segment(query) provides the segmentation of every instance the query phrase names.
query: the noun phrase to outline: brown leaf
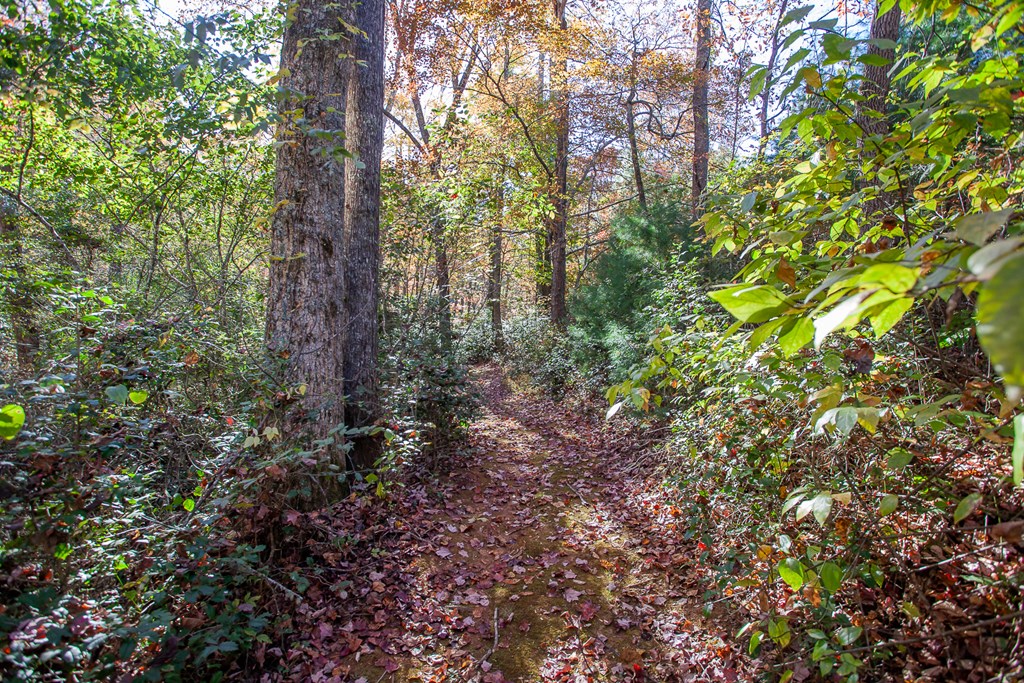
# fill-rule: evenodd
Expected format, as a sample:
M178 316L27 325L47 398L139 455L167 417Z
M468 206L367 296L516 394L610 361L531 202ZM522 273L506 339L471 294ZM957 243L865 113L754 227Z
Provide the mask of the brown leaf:
M1022 542L1022 534L1024 534L1024 520L1004 522L993 526L989 529L989 535L991 539L1005 541L1006 543L1019 544Z
M776 272L777 277L784 283L795 289L796 287L796 272L792 265L784 258L782 258L779 263Z

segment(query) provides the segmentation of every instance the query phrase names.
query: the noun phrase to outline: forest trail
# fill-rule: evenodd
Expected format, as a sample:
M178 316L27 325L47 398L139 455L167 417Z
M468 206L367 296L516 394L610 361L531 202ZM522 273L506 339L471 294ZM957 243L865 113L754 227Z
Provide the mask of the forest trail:
M737 680L749 666L727 646L729 626L701 617L702 591L692 577L696 542L684 542L675 523L678 511L663 500L658 482L613 466L622 460L608 427L599 419L583 417L549 401L510 390L497 367L487 366L474 372L485 404L459 457L466 459L440 482L443 500L418 508L430 531L408 535L408 543L392 550L380 571L371 571L369 597L381 606L341 629L348 651L341 662L329 655L337 629L322 626L317 653L322 666L309 680L422 682L637 681Z

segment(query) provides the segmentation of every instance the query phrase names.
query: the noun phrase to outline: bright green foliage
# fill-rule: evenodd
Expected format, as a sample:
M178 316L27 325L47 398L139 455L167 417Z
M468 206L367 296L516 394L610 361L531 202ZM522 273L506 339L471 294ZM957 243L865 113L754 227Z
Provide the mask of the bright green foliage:
M0 438L7 440L11 440L15 438L21 430L25 422L26 417L24 409L21 406L13 404L8 404L0 408Z
M1012 506L1006 473L1019 483L1024 460L1018 400L1024 381L1024 212L1024 173L1019 150L1024 139L1024 3L1000 2L977 6L903 2L906 38L899 41L887 114L861 113L861 75L868 41L840 35L834 18L799 26L812 8L791 11L789 45L800 45L786 66L787 94L803 93L780 127L776 157L722 176L701 222L715 254L734 254L738 267L707 295L728 317L695 307L691 298L674 291L668 298L697 313L653 334L648 358L606 394L614 414L630 404L644 410L668 406L675 432L666 449L681 505L689 505L693 532L730 546L719 556L719 586L748 606L759 595L771 595L785 609L752 609L750 652L765 648L764 632L783 648L783 613L795 644L824 676L867 680L866 665L883 667L891 648L872 653L845 652L879 638L865 627L855 591L878 596L895 593L917 548L898 539L944 529L973 549L969 528L1000 519L1000 505ZM890 627L928 614L928 606L914 599L885 617ZM958 477L950 470L967 458L982 465L985 483ZM995 614L1014 609L1018 587L999 587ZM884 133L868 135L864 117L881 119ZM678 269L665 280L693 281L699 273ZM947 43L940 55L926 44L938 31ZM767 74L755 67L752 86L756 95Z
M645 213L625 213L612 222L605 250L594 262L592 275L574 297L572 304L576 342L584 351L591 350L584 363L596 368L611 366L611 379L618 379L638 360L642 345L654 321L652 307L656 293L662 288L664 267L674 253L684 254L683 260L699 255L701 247L694 244L693 231L678 205L658 204Z

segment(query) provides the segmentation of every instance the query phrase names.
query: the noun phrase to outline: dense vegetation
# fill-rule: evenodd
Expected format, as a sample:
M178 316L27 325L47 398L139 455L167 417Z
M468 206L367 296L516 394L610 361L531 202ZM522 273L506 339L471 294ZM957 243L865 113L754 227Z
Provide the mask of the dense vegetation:
M557 0L252 4L3 0L0 9L0 664L3 680L441 680L911 680L1014 681L1024 677L1024 410L1024 2L882 0L878 5L660 1L652 5ZM627 618L614 611L618 578L587 602L586 555L559 534L578 523L577 499L598 522L645 534L635 573L674 585ZM510 500L563 514L564 527L546 526L477 577L434 572L427 597L408 567L472 554L515 526L481 532L488 505ZM517 624L499 588L534 572L533 555L548 587L580 656L497 665L500 640L555 639L548 621ZM725 628L703 665L661 636L666 597L700 604L686 627L696 639ZM482 500L463 498L462 482L493 476ZM549 558L568 545L577 553L567 570ZM601 555L602 571L619 572L625 559ZM608 480L580 490L578 475ZM470 580L469 597L444 602Z

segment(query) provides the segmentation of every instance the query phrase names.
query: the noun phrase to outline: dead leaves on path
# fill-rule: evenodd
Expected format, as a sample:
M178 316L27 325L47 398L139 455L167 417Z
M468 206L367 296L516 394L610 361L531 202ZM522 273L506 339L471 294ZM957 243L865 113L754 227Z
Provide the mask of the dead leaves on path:
M267 681L367 682L394 681L497 683L540 680L557 682L735 680L751 666L724 644L722 627L715 628L700 618L700 590L689 581L691 547L680 538L656 483L612 468L603 424L567 413L557 406L508 395L494 372L481 380L489 409L451 464L451 477L410 477L386 502L357 496L329 511L288 517L294 540L285 561L293 580L306 583L303 603L283 619L289 638L263 647L257 655L269 664L276 660L280 673L264 676Z

